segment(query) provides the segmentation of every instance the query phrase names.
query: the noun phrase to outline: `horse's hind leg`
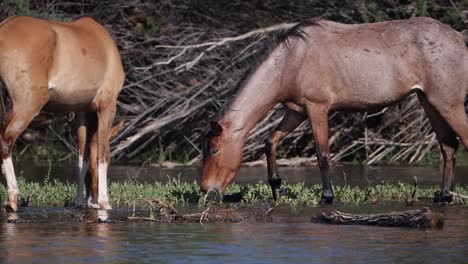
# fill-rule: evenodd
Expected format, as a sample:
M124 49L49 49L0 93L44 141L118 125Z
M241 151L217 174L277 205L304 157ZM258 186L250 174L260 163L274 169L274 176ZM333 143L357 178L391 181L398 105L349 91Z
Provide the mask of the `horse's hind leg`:
M465 112L464 103L456 105L458 106L451 108L453 109L442 110L442 114L450 126L453 130L459 137L465 148L468 152L468 120L467 116Z
M101 207L98 202L99 197L98 182L98 137L97 128L98 124L97 117L96 113L88 113L87 119L88 125L88 133L87 138L90 139L89 146L89 153L90 167L86 176L85 182L86 184L86 192L88 200L88 207L100 209ZM124 122L122 121L110 130L110 138L116 135L119 130L122 126Z
M88 208L100 208L97 202L98 196L98 178L97 155L97 150L98 146L97 141L97 113L91 112L86 114L85 118L86 120L86 126L87 130L86 137L86 147L89 160L89 168L86 174L85 179L87 203Z
M76 113L77 117L77 139L78 151L77 184L77 190L75 198L75 204L79 206L84 205L83 191L83 187L85 183L85 176L87 175L89 164L89 146L87 146L87 128L86 124L85 113L79 112L81 113Z
M288 134L300 125L307 117L296 111L288 109L285 115L277 127L266 141L265 144L265 152L267 160L268 181L272 189L273 197L275 201L281 185L281 179L279 175L276 160L276 149L281 140L285 138Z
M418 93L418 97L425 111L429 118L432 127L437 136L444 161L444 166L443 179L441 187L441 192L440 196L433 197L435 202L452 202L452 195L449 194L449 191L453 191L454 179L455 155L459 144L454 131L452 127L436 108L429 102L424 94Z
M453 94L448 93L448 96L440 95L428 94L426 98L429 104L435 108L435 109L460 139L464 146L467 151L468 149L468 118L466 113L464 104L466 95L465 92L461 92L457 93L454 92ZM454 87L458 87L456 84ZM453 89L456 91L458 89Z
M4 204L4 208L8 211L17 211L17 196L19 191L16 180L11 154L13 146L16 140L36 115L37 115L48 99L48 90L47 83L43 85L21 87L17 87L16 91L21 90L25 95L20 98L12 97L12 101L13 107L2 127L0 143L3 162L3 170L6 178L8 189L8 199Z
M97 137L96 133L97 127L97 118L96 113L90 112L88 113L78 113L78 125L77 134L79 153L78 161L77 188L76 204L81 205L85 205L86 201L90 201L94 181L95 202L97 198L97 167L96 162L93 158L93 152L94 154L94 159L96 159L97 138L93 145L93 138ZM83 183L86 188L86 199L83 199Z
M320 168L323 190L320 202L322 204L331 204L334 197L331 182L329 175L330 153L328 134L328 113L329 109L328 105L316 104L309 103L306 106L308 114L311 124L316 145L316 149L319 167Z
M110 157L109 141L111 134L112 123L115 116L116 108L116 102L115 100L109 104L98 112L98 120L97 143L98 146L97 151L98 175L98 203L101 209L111 209L110 205L108 201L107 186L107 173Z

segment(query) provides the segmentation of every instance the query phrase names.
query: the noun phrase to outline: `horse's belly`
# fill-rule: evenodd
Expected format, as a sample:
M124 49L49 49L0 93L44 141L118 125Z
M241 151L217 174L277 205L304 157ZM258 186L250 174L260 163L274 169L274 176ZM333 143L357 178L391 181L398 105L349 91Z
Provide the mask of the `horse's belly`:
M336 100L332 106L333 110L356 111L366 111L373 110L385 107L396 103L401 100L409 94L413 90L409 89L402 89L399 87L388 87L382 90L377 86L364 91L358 88L348 93L342 93L340 97Z
M49 100L46 106L48 111L81 111L92 110L92 103L98 92L106 74L106 58L104 52L97 48L94 49L85 42L81 41L76 37L75 32L66 28L54 27L58 35L57 46L55 51L53 64L49 72L49 78L48 82L49 90Z
M411 64L403 61L397 66L392 62L384 60L379 61L376 57L374 60L366 63L362 63L357 71L352 71L353 66L344 63L347 67L342 75L337 76L331 86L333 91L335 107L359 111L364 111L387 106L397 102L406 96L412 91L412 87L416 85L421 85L421 75L417 72L408 73Z
M84 85L72 86L58 85L49 87L49 98L48 102L44 107L46 111L55 112L85 111L94 111L95 106L93 104L93 100L97 94L98 87L91 86L83 84Z

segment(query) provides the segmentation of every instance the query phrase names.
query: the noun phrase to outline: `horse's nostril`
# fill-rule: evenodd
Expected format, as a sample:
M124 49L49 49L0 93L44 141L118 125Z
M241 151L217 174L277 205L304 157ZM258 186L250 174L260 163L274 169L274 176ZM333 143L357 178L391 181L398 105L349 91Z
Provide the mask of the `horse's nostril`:
M201 187L200 186L200 191L205 194L207 193L205 192L207 192L205 188Z
M206 200L208 201L221 202L222 198L222 196L219 190L215 188L212 188L207 191L207 193Z

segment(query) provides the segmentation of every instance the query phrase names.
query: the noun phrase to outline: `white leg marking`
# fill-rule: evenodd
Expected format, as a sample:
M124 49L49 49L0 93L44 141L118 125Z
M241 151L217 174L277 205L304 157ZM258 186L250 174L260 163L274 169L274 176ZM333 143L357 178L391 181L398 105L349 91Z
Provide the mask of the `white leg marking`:
M414 84L411 88L411 90L419 90L424 91L423 87L421 85L417 84L415 86Z
M108 166L107 163L100 163L99 161L98 166L98 203L101 207L101 209L112 209L109 204L108 202L107 187L107 170Z
M16 179L14 169L13 163L11 157L7 157L6 159L3 159L3 163L2 166L3 172L6 178L8 189L8 194L10 198L13 195L17 195L18 193L18 188Z
M78 159L78 170L77 177L78 175L77 182L77 190L75 199L75 203L78 205L82 205L84 201L83 198L83 192L84 180L88 170L89 165L87 160L84 160L80 152Z
M97 211L98 218L103 221L107 221L109 217L108 214L107 210L101 210L101 209Z
M90 196L89 195L87 204L88 208L99 209L100 209L100 206L97 204L92 203L92 197Z

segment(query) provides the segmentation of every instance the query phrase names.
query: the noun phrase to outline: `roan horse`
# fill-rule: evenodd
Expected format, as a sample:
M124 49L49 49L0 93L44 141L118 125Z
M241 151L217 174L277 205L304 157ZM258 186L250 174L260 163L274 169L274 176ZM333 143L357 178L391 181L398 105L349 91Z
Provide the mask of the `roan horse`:
M435 20L428 18L413 18L413 19L367 24L349 25L314 19L304 21L285 32L282 38L282 45L278 45L243 84L238 94L217 120L212 123L205 142L201 189L208 192L208 198L221 199L226 187L233 179L241 164L243 143L248 133L267 112L278 103L284 104L287 111L281 122L267 141L265 149L268 163L268 180L272 188L274 197L281 184L276 165L276 147L280 141L307 118L312 124L323 188L321 203L332 203L334 197L329 174L330 151L328 141L328 114L332 111L364 111L381 108L396 103L415 91L439 140L444 162L441 201L452 201L449 191L453 190L455 154L459 144L457 138L468 148L468 121L463 103L468 90L468 41L462 34Z
M84 179L89 169L92 183L91 194L87 202L89 207L106 209L110 209L107 193L107 169L109 162L109 141L112 131L112 123L115 116L117 98L122 88L125 77L118 50L112 38L104 27L91 18L84 17L71 22L57 22L37 19L29 17L16 16L7 19L0 24L0 76L5 85L11 101L11 112L1 114L3 121L0 140L3 169L8 187L8 199L3 206L9 211L16 211L18 207L17 196L19 191L11 157L12 148L17 138L41 109L52 112L77 112L78 120L78 144L79 148L78 171L78 186L75 200L77 204L85 203L83 196Z

